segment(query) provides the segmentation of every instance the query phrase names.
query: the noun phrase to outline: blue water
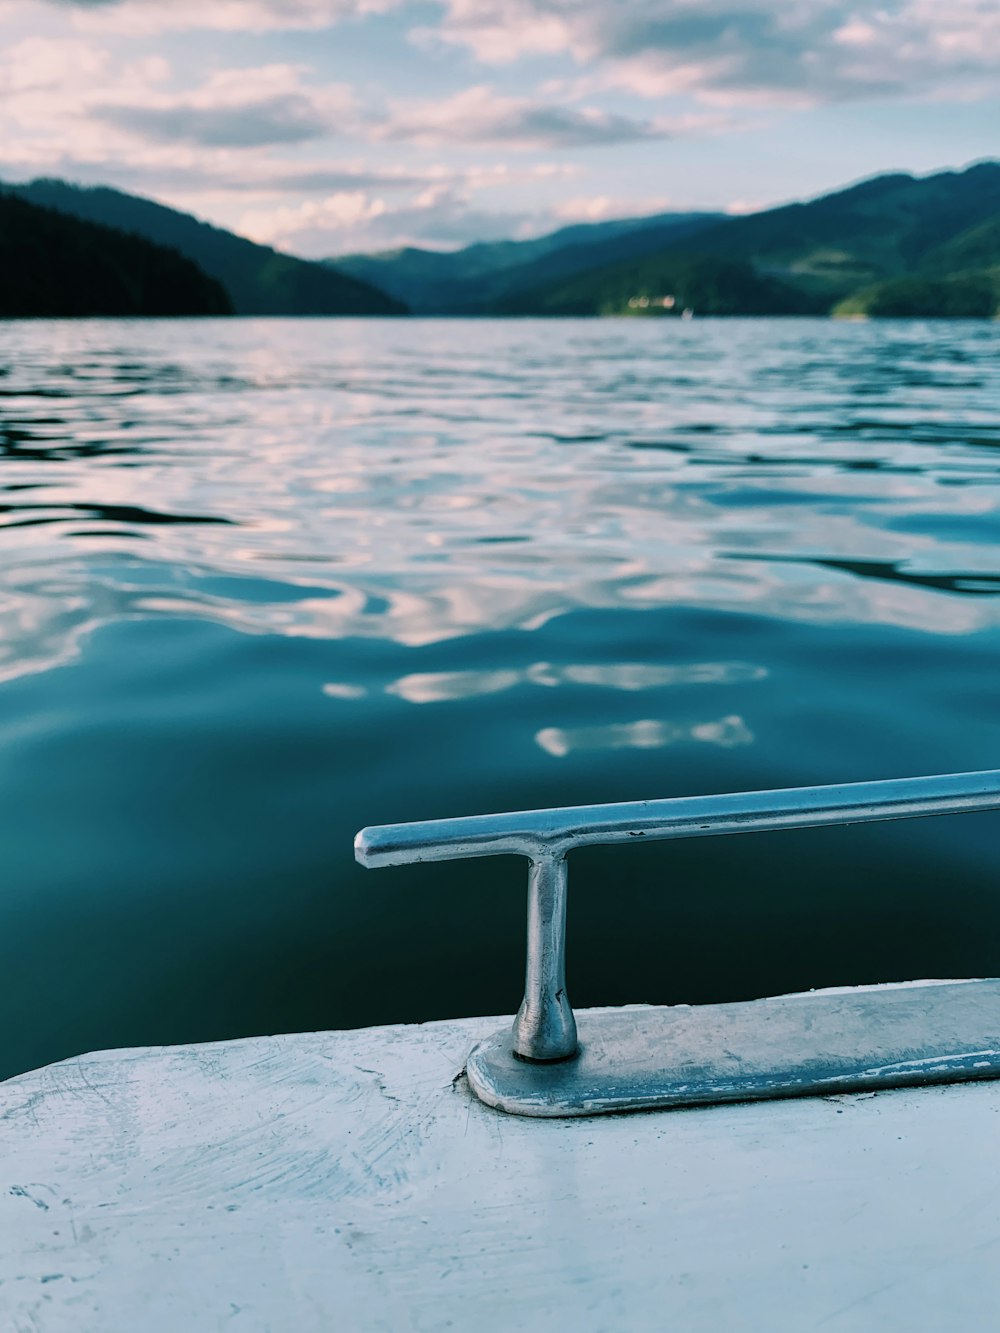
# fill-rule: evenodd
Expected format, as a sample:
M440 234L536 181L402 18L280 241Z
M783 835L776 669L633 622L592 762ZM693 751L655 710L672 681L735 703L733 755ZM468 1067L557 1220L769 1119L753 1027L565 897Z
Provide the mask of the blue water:
M0 1075L89 1049L507 1011L521 998L524 865L510 858L371 872L354 865L351 838L361 825L504 809L1000 767L1000 326L987 323L844 324L821 321L230 321L0 322ZM576 1004L735 998L823 984L1000 972L1000 823L983 814L903 824L596 850L573 858L569 990Z

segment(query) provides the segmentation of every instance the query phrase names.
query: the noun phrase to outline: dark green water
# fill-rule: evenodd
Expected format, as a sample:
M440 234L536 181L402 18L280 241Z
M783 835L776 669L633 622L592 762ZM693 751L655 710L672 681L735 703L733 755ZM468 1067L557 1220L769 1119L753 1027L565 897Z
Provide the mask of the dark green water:
M0 323L0 1075L90 1049L514 1010L521 995L524 866L513 858L369 872L353 864L352 835L364 824L541 806L1000 767L1000 327L986 323L269 321ZM984 816L580 852L571 871L570 992L575 1004L738 998L823 984L1000 973L1000 821Z

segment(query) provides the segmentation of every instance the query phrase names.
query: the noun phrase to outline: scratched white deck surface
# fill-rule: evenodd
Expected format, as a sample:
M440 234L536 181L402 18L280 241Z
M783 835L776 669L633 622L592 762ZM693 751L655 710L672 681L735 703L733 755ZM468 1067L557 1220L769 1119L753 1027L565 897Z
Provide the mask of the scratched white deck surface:
M1000 1083L565 1121L514 1120L473 1101L459 1073L472 1042L496 1029L497 1020L475 1019L411 1027L277 1037L206 1046L103 1053L67 1061L0 1086L0 1330L53 1333L185 1333L224 1329L305 1333L350 1330L673 1330L711 1333L970 1329L995 1327L1000 1307Z

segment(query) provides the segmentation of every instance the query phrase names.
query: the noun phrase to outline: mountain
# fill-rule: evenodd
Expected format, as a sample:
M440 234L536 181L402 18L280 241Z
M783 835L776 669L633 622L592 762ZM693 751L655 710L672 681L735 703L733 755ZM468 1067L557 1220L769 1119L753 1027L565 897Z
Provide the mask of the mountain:
M25 185L6 185L2 188L28 201L80 219L120 229L176 249L224 286L237 315L381 315L406 313L403 304L365 282L324 265L284 255L151 200L105 187L80 187L60 180L40 179Z
M102 225L73 219L60 212L37 206L11 194L0 193L0 316L170 316L231 314L231 303L223 287L177 251Z
M910 275L877 283L847 298L836 307L834 313L842 316L903 317L924 317L936 315L955 317L991 317L1000 313L1000 219L999 215L984 223L972 227L924 254L918 270Z
M991 312L990 262L997 262L997 231L1000 226L1000 162L983 162L961 171L948 171L921 178L899 173L877 177L806 203L788 205L718 223L646 257L591 270L570 280L540 285L503 304L502 313L583 314L663 312L662 295L675 296L674 311L685 305L703 313L896 313L911 313L905 288L882 285L920 278L924 294L916 301L922 313ZM775 305L765 312L756 308L767 290L749 285L748 272L761 282L770 282ZM736 284L719 308L723 261L733 265L726 280ZM684 275L708 286L673 291Z
M1000 213L982 224L972 227L933 249L924 256L923 265L946 271L956 271L980 268L990 268L1000 266Z
M455 252L440 252L411 247L377 253L342 256L327 262L392 294L418 313L490 313L519 292L626 257L633 258L660 249L720 220L718 213L669 213L651 216L568 226L536 239L476 243Z
M848 316L990 316L1000 311L1000 162L991 161L921 177L892 172L803 203L795 203L732 219L709 213L666 214L567 227L533 240L480 243L449 254L413 248L315 263L284 255L152 201L107 188L82 188L51 179L2 188L29 202L174 248L223 286L237 314L399 314L409 305L419 313L519 315L680 314L686 307L699 314L834 314ZM66 292L87 290L92 303L101 293L82 272ZM111 278L106 302L129 300ZM14 279L5 274L12 302Z
M985 271L973 271L936 277L920 275L891 279L864 289L839 303L832 312L840 317L911 318L993 318L1000 308L1000 269L991 274Z
M751 264L718 256L674 251L645 260L640 264L617 265L555 284L531 294L519 294L507 301L500 313L578 316L631 314L642 315L681 315L686 309L704 315L797 315L815 313L815 304L806 294L776 278L756 272ZM622 268L628 275L623 284Z

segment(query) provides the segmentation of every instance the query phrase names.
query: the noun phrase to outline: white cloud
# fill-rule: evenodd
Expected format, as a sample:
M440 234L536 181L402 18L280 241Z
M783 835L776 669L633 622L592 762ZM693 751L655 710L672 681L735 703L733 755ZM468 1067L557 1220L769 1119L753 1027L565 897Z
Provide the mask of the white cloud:
M975 80L981 93L996 88L996 66L1000 56L1000 7L992 0L885 0L846 7L842 0L803 0L779 7L768 0L686 0L666 5L662 0L632 0L627 4L610 4L603 0L447 0L447 16L434 32L435 40L465 47L484 64L503 64L538 54L568 51L579 65L594 69L605 87L623 87L653 99L689 93L721 105L800 104L897 94L930 96L943 88L968 93L968 80Z
M329 137L356 117L350 88L339 84L309 85L307 68L279 64L219 70L196 87L178 90L171 65L157 54L122 60L111 49L81 38L32 37L0 49L0 175L59 174L86 182L101 182L162 193L175 187L249 191L324 190L379 184L409 187L422 184L427 176L329 160L289 163L260 149Z
M619 194L602 194L568 198L557 203L552 215L565 223L581 222L586 223L626 217L636 217L663 212L671 208L672 202L667 196L661 195L637 197L624 197Z
M170 31L209 30L249 33L322 29L344 20L385 12L398 6L401 0L44 0L49 7L70 13L76 26L83 30L116 35L151 35Z
M36 95L49 96L60 91L68 84L79 86L83 83L102 80L107 74L110 62L109 53L101 47L81 39L55 39L33 36L14 43L0 54L0 106L14 103L16 99ZM155 78L155 66L150 66L149 70Z
M559 7L525 0L447 0L447 18L439 27L420 26L412 31L415 44L425 47L447 44L467 46L483 64L507 64L524 56L561 54L570 47L573 29L572 18L559 11Z
M410 35L419 46L461 46L484 65L509 65L529 57L571 57L607 87L619 87L654 99L687 93L726 105L790 105L897 94L932 97L944 89L970 97L996 88L995 68L1000 57L1000 5L991 0L867 0L798 0L778 6L770 0L517 0L440 0L441 20L428 24L425 8L409 0L6 0L7 11L67 15L79 31L138 36L170 31L203 30L249 34L283 30L321 30L398 10L420 16Z
M603 195L573 197L560 202L556 208L557 215L568 222L585 222L598 221L611 217L620 216L618 198L605 194Z
M176 143L190 142L211 147L252 147L260 145L294 143L325 137L350 124L354 112L351 91L343 85L310 87L304 82L308 72L297 66L274 65L247 69L230 69L216 72L201 87L185 93L158 93L147 89L140 99L120 90L90 104L89 115L139 138Z
M527 237L563 223L663 210L666 200L628 195L667 179L692 204L744 195L734 212L802 191L794 165L754 172L759 156L727 188L696 172L651 174L681 155L659 145L734 128L768 128L778 141L782 120L747 114L747 106L794 107L876 97L973 100L998 93L1000 4L991 0L707 0L89 0L0 0L0 178L50 174L152 194L233 227L243 213L258 234L307 254L410 242L444 248L505 235ZM928 151L900 152L898 130L890 131L887 158L926 170ZM425 69L413 80L398 58L407 29ZM642 179L625 175L644 143L656 162ZM529 152L562 159L519 173L510 165ZM571 189L544 188L544 179L569 172L572 159L580 179ZM717 172L732 170L736 151L723 146L709 158ZM859 171L878 169L877 145L864 144ZM305 48L316 68L275 63ZM352 62L352 44L366 23L364 58ZM484 192L497 187L505 193L491 213ZM284 30L312 35L279 43L270 35ZM442 89L436 101L422 95L427 86ZM485 164L468 168L471 147Z
M246 211L241 220L240 232L256 241L281 248L311 235L325 235L354 231L384 214L387 207L385 201L360 190L338 192L318 201L307 201L298 205Z
M437 102L397 107L384 123L372 126L375 138L410 141L431 146L450 144L500 145L520 150L550 150L600 147L679 137L719 123L717 118L695 116L639 119L593 107L582 107L501 95L481 84Z
M742 199L734 199L725 207L725 212L734 216L741 216L757 212L768 206L764 200Z
M249 211L240 218L239 229L268 244L307 257L323 257L365 249L394 248L405 243L447 249L481 239L501 239L513 234L526 223L523 214L487 212L476 206L469 191L456 180L434 184L401 201L391 202L379 195L363 191L339 192L321 201Z
M504 169L474 168L466 172L446 172L419 191L391 200L379 191L341 191L322 200L290 206L250 208L238 219L238 229L258 240L305 257L327 257L363 250L391 249L408 244L447 251L479 240L524 239L548 232L569 220L554 206L514 210L507 204L498 211L484 206L478 192L509 184L519 176ZM525 179L552 177L553 173L544 166L519 174Z
M120 141L87 114L97 90L113 89L113 95L126 100L148 98L169 73L168 63L158 57L141 57L132 61L116 62L108 50L84 39L30 37L0 49L0 153L5 161L19 160L27 164L54 165L74 157L106 159Z

